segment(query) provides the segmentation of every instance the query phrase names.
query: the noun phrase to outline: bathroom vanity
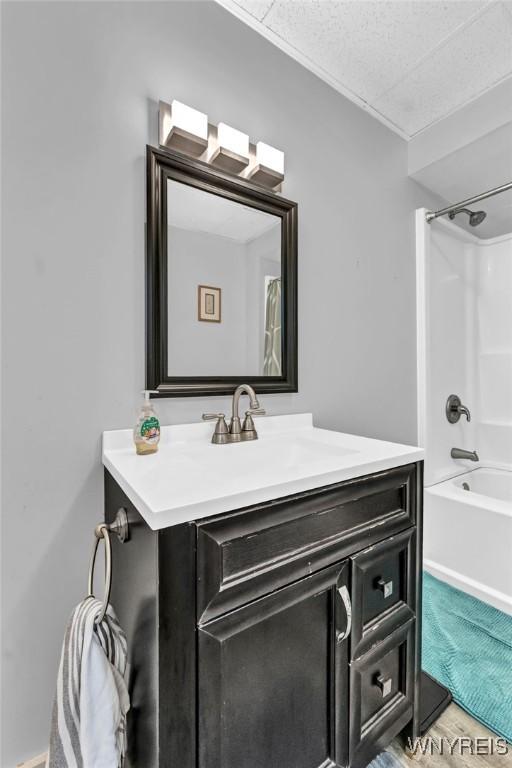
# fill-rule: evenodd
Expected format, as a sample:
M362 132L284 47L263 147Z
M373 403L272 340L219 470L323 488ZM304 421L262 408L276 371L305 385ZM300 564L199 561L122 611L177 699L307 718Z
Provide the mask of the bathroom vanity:
M316 768L332 766L364 766L398 734L419 735L422 450L314 428L310 415L256 418L260 440L230 445L211 445L212 425L203 423L163 428L159 454L136 457L129 430L104 433L106 520L112 521L121 507L128 513L130 540L123 544L115 542L111 601L128 636L130 664L129 766L149 768Z

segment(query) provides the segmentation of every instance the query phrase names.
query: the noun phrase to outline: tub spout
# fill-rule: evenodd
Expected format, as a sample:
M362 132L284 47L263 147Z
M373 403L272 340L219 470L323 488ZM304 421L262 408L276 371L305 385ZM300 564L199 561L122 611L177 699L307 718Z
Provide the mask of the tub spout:
M468 451L463 449L457 448L451 448L451 457L454 459L461 459L473 461L477 462L479 461L479 457L476 451Z

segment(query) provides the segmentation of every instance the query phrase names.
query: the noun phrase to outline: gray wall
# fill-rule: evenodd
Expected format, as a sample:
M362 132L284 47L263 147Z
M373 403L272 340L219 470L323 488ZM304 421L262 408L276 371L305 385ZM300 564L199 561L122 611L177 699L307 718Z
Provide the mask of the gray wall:
M280 252L281 230L279 225L247 242L205 231L185 229L174 225L168 227L168 371L171 376L258 376L263 374L265 334L265 276L281 276ZM198 320L197 290L200 284L221 288L221 322L202 322Z
M207 112L212 122L224 120L286 151L286 195L299 202L299 282L300 394L262 398L270 414L312 410L318 425L403 441L415 440L414 271L413 208L430 203L419 187L407 179L406 145L403 141L212 2L46 3L2 3L3 297L3 575L4 738L1 765L6 768L44 748L64 624L75 602L84 596L93 525L102 515L101 431L133 425L144 378L144 274L145 144L157 142L157 100L176 98ZM157 403L163 423L197 420L202 411L227 408L227 401L188 399Z
M168 231L168 373L173 376L192 376L225 375L228 370L234 375L259 375L256 355L249 366L247 358L247 314L245 310L248 258L245 243L209 232L193 231L171 226ZM198 317L197 291L200 284L221 288L221 322L199 322Z

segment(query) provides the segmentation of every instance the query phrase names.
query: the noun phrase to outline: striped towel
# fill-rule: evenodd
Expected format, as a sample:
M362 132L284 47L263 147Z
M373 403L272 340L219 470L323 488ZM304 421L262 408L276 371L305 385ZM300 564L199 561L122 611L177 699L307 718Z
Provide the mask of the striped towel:
M95 622L102 609L102 603L90 596L75 608L64 637L51 723L50 742L46 768L121 768L126 750L126 717L129 707L129 697L125 679L127 664L127 649L126 638L110 605L104 619L99 623Z

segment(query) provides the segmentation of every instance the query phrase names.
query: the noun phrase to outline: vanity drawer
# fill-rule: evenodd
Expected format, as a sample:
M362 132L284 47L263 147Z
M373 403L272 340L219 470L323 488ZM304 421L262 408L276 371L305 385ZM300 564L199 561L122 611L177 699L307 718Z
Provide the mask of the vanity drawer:
M413 711L414 669L414 619L410 619L407 623L399 628L383 642L355 661L351 662L350 680L351 690L350 758L351 768L359 768L366 765L405 727L412 717Z
M415 581L416 547L416 528L411 528L375 545L370 546L352 558L352 586L353 624L351 640L351 649L352 659L361 656L386 637L397 627L414 617L413 608L416 602Z
M369 476L291 496L197 523L197 619L202 623L331 564L380 540L415 525L417 466L413 464Z

